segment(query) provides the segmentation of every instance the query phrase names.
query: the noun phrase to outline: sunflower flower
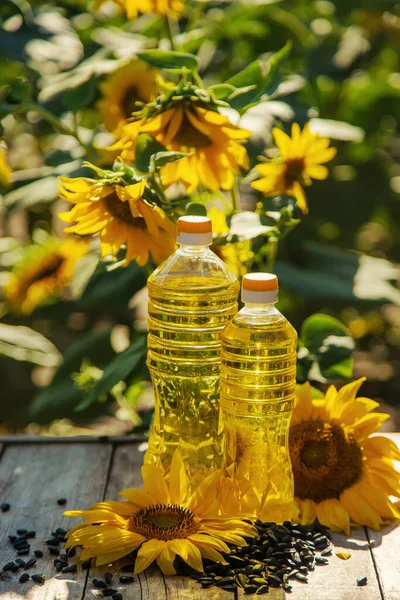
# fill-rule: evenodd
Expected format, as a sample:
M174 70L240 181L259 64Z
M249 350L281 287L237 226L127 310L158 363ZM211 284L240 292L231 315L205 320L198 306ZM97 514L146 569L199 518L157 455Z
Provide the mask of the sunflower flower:
M125 186L87 178L71 178L61 177L60 194L62 198L75 205L70 211L59 214L60 219L72 225L64 231L81 235L100 235L101 257L109 256L116 257L122 246L126 246L125 265L134 260L142 267L148 262L150 253L156 264L161 262L175 250L175 226L168 218L161 208L148 202L144 197L146 185L144 180Z
M297 204L303 213L309 212L303 187L312 185L312 179L323 180L328 177L328 168L323 164L332 160L336 153L336 148L329 147L330 142L329 138L322 138L311 132L307 123L302 131L297 123L293 123L291 137L278 128L273 128L273 134L280 156L275 160L258 164L256 168L262 177L251 184L255 189L260 191L266 196L286 195L293 196L296 200Z
M120 502L99 502L89 510L66 511L67 516L84 518L85 522L76 526L67 534L67 548L83 545L81 560L96 558L96 565L103 565L119 559L138 549L135 565L135 573L140 573L155 561L165 575L176 574L173 563L176 555L181 556L185 562L197 571L203 571L202 557L226 564L221 552L230 552L227 544L246 545L245 537L252 537L256 533L252 526L237 518L223 518L218 516L217 488L218 484L218 471L207 477L188 498L189 482L180 453L176 450L171 463L169 483L164 480L162 470L153 465L142 465L143 489L127 489L119 494L128 501Z
M77 263L87 252L88 248L87 242L80 240L59 240L50 237L43 245L36 244L27 249L21 261L16 264L9 280L4 290L4 294L7 304L13 313L29 315L38 307L61 295L63 289L71 283Z
M157 87L156 79L157 77L157 72L144 62L139 60L133 60L115 71L104 81L99 86L103 98L97 104L105 126L108 131L114 131L129 118L133 112L139 109L138 103L147 103L153 100L156 95Z
M0 145L0 184L7 186L10 185L11 181L10 177L12 172L12 170L8 164L6 158L5 153L2 147Z
M161 16L168 16L172 18L179 18L183 12L185 7L185 0L114 0L127 14L128 19L133 20L137 18L141 14L155 14ZM94 8L97 9L106 1L104 0L94 0Z
M290 452L293 470L296 502L298 514L294 516L303 524L311 524L317 517L319 522L335 531L343 531L349 535L351 524L362 525L377 529L387 520L400 517L400 512L390 497L400 498L400 474L395 470L392 460L400 460L400 452L392 441L382 436L372 436L390 416L386 414L372 411L380 405L369 398L355 397L365 378L361 378L337 390L331 385L323 399L313 399L310 385L306 383L298 388L297 395L298 403L294 411L290 429Z
M201 106L189 95L183 100L175 101L167 106L162 106L153 114L144 118L139 115L130 123L122 127L121 138L110 149L119 151L123 159L134 161L137 138L143 132L154 138L169 150L189 154L177 162L170 162L161 169L162 182L165 188L180 181L186 186L189 195L201 184L211 191L230 190L233 186L235 173L240 174L242 169L248 169L248 155L243 143L251 133L233 124L212 105Z

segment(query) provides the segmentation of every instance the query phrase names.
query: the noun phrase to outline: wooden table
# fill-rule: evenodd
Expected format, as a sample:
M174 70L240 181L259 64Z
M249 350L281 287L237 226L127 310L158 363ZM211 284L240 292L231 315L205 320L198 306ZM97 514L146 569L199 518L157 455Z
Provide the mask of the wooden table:
M10 502L11 510L0 514L0 567L17 557L8 539L19 528L37 531L37 538L30 540L32 550L41 549L45 554L29 572L46 574L45 585L36 585L31 579L23 585L17 581L23 569L8 581L0 580L0 600L77 600L103 598L99 590L94 590L91 582L94 577L104 574L105 568L83 571L79 568L76 574L56 574L53 563L54 556L50 555L44 543L54 529L60 527L67 529L78 521L62 516L65 509L57 504L57 498L67 498L67 509L83 509L102 499L118 499L118 492L127 487L140 486L141 478L139 469L142 461L144 444L139 439L109 438L105 440L93 438L0 438L1 451L0 468L0 502ZM286 597L298 600L400 600L400 528L393 524L378 532L361 528L353 530L350 539L333 533L332 540L336 551L343 550L351 553L351 558L345 562L333 554L328 566L320 566L310 575L308 585L294 582L292 594ZM264 596L244 595L241 590L234 594L214 588L205 591L192 579L180 577L164 577L156 567L136 577L135 582L124 586L112 584L123 591L123 600L230 600L265 598L269 600L283 600L286 594L281 590L274 590ZM369 585L358 588L356 579L367 575ZM400 434L393 434L396 442L400 444Z

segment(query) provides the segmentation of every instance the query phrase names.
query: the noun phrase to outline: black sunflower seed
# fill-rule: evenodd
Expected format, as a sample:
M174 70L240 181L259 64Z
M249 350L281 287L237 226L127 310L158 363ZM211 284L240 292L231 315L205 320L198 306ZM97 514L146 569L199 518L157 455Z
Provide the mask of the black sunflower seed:
M247 594L252 594L256 593L258 588L256 585L253 585L249 584L251 585L246 585L244 588L244 593Z
M64 506L67 502L67 499L65 498L60 498L57 500L57 504L60 506Z
M260 587L259 587L256 593L256 595L261 595L267 593L268 593L269 589L268 585L264 585Z
M45 541L45 544L49 546L58 546L60 542L57 538L54 537Z
M68 556L72 558L73 557L74 557L76 553L76 549L77 548L74 547L70 548L67 552Z
M0 506L2 512L6 512L10 510L11 506L9 503L5 502L3 502Z
M325 549L321 552L321 556L330 556L332 553L332 548L327 548Z
M245 566L247 564L246 563L243 558L233 555L228 555L227 557L227 561L234 567L240 568Z
M62 569L62 573L73 573L77 571L77 566L76 564L72 564L68 566L67 566Z
M102 592L103 596L108 597L114 596L117 592L118 591L112 588L105 588L107 589L103 589Z
M328 559L324 558L325 557L316 556L315 558L315 562L320 565L325 565L329 563Z
M42 584L45 582L45 576L42 574L35 574L31 576L32 579L35 583Z
M55 561L55 568L57 573L60 573L63 568L63 563L62 565L61 561Z
M246 584L247 586L248 579L245 574L241 573L240 573L235 576L235 579L238 586L244 588Z
M24 539L32 539L36 537L36 532L33 530L31 530L26 533L24 537L26 538Z
M59 549L55 546L53 546L49 545L48 548L49 552L53 555L59 555Z
M366 576L364 576L357 579L357 585L360 586L366 586L368 581Z
M202 581L204 580L200 581L202 588L205 589L213 586L214 585L214 581L213 580L209 581Z
M92 581L93 585L98 588L103 589L107 588L107 584L103 581L95 578Z
M120 576L119 581L122 583L129 583L133 582L135 578L132 576Z
M129 565L125 565L120 568L121 572L133 572L133 564L127 564Z
M22 583L24 583L29 580L30 576L28 573L23 573L19 578L19 582Z
M28 530L23 528L21 529L17 529L17 533L20 537L21 536L25 534L28 533Z
M36 559L32 558L26 562L25 567L26 569L31 567L35 565L36 563Z
M36 550L35 549L34 554L37 558L42 558L43 556L43 552L40 550Z
M121 593L118 592L112 596L113 600L123 600L123 597Z
M91 564L91 559L87 559L89 560L84 561L81 566L82 568L82 569L86 570L90 568Z
M308 578L303 574L301 573L297 573L296 578L299 581L306 583L308 582Z
M104 579L107 584L110 585L112 581L113 577L112 573L108 572L107 571L104 575Z
M225 577L221 579L217 582L217 584L218 586L231 585L234 583L234 578L232 577Z
M22 549L17 551L17 556L21 556L28 555L30 551L30 549L28 548L26 549Z
M17 541L17 536L13 535L9 535L8 538L11 543L15 543L16 539Z

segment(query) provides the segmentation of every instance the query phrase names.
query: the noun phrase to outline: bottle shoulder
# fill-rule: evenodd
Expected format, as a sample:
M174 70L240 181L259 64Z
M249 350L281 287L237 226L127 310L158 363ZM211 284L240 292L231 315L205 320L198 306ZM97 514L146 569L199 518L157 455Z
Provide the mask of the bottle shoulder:
M265 341L269 342L292 341L297 342L297 332L290 322L279 311L275 310L272 314L266 315L252 315L239 311L235 316L225 327L221 335L222 341L228 343L234 342L246 344L253 342L261 342Z
M240 287L236 277L219 257L213 252L208 247L206 251L189 253L179 249L158 267L151 275L148 280L149 287L156 286L162 286L165 288L175 288L179 282L179 286L190 288L194 286L204 288L210 288L224 286L232 284Z

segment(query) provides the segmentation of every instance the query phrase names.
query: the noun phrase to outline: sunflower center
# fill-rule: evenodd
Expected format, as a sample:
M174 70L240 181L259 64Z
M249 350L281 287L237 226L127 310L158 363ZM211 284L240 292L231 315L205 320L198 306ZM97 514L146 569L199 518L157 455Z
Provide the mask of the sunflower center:
M43 265L38 269L33 278L35 281L50 277L56 274L60 267L64 263L64 258L59 255L54 255L47 260L46 264Z
M362 474L362 453L356 441L339 426L335 424L318 420L314 421L308 421L292 426L290 430L290 454L292 463L295 487L295 495L302 499L310 499L316 502L331 498L338 498L343 491L357 482Z
M286 161L286 167L283 175L286 187L290 187L296 181L300 181L302 173L304 169L304 158L293 158L295 159L290 159Z
M177 146L192 148L201 148L209 146L212 144L212 140L210 138L194 127L185 114L183 118L182 122L178 131L175 135L172 140L173 143L179 145Z
M143 508L138 511L128 519L127 529L132 532L138 533L150 539L156 538L162 540L180 539L185 538L194 533L199 529L199 520L190 510L179 505L171 504L157 504L152 506Z
M118 220L130 226L141 229L146 229L146 225L145 220L141 217L135 217L133 216L128 202L122 202L115 191L104 198L104 202L109 213Z
M131 117L132 113L138 109L137 102L140 101L146 101L146 98L141 98L136 86L132 86L126 90L124 95L121 100L121 107L123 115L127 119Z

